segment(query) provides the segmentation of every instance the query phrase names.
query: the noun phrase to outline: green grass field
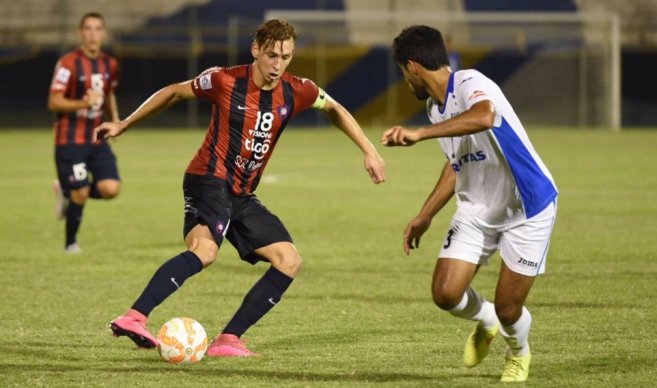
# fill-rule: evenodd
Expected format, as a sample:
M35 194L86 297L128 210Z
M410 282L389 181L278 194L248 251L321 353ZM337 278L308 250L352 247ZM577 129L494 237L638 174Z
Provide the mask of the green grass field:
M114 143L124 185L120 197L110 202L89 202L78 241L85 252L71 257L63 254L63 224L53 218L51 184L55 175L50 130L0 131L0 285L0 386L165 386L169 387L234 386L484 386L498 384L503 361L504 341L496 338L490 356L474 370L461 367L463 342L473 325L441 311L431 303L430 284L435 259L454 208L452 203L434 221L419 250L406 257L401 250L401 232L431 190L444 161L435 142L427 142L408 149L380 149L387 163L387 183L377 186L368 181L358 150L338 130L290 130L283 136L257 193L264 203L285 221L306 265L280 304L244 336L262 357L251 359L206 359L195 365L175 366L161 361L155 351L135 350L130 340L111 338L107 323L130 306L157 267L164 261L184 250L181 233L183 208L181 186L183 170L205 135L201 130L160 131L135 128ZM560 188L559 211L545 274L537 280L527 303L533 315L530 386L634 387L653 386L657 380L657 336L655 332L657 287L657 130L613 132L576 130L532 129L530 135ZM225 243L217 263L190 280L152 314L149 326L155 332L164 321L176 316L191 316L202 323L211 337L224 327L246 292L267 267L264 263L253 267L240 261L231 245ZM499 256L474 280L478 291L491 298L499 266ZM367 132L376 141L381 130Z

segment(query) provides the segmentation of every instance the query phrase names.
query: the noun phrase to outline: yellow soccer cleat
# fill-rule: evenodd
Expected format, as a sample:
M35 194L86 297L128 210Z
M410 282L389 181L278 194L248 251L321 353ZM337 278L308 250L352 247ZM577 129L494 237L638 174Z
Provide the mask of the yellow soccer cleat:
M486 357L489 352L491 343L494 338L497 334L499 330L499 322L496 326L489 330L486 330L477 326L467 339L466 342L464 352L464 363L466 367L473 367L477 365Z
M527 380L529 373L529 367L531 359L531 353L528 352L526 356L507 356L504 367L503 373L500 380L502 382L523 382Z

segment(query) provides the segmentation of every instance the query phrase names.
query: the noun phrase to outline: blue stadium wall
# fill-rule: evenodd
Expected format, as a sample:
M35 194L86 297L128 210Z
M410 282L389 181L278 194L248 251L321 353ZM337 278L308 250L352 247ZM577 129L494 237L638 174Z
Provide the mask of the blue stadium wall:
M4 118L0 126L29 125L43 126L52 123L52 115L45 110L48 90L53 67L61 52L11 52L2 54L0 77L0 112ZM401 75L396 67L389 72L389 53L387 47L372 47L354 51L353 57L335 74L331 76L324 88L364 122L372 122L385 108L385 94L401 82ZM188 64L186 59L159 58L152 59L124 56L120 58L122 74L120 87L117 91L121 113L125 114L131 111L154 91L166 85L187 78ZM650 64L657 62L657 53L623 50L622 57L623 126L657 126L657 95L651 92L657 87L655 77L645 78L639 75L653 73ZM523 55L500 52L491 52L484 55L462 55L462 67L473 67L481 71L503 86L505 81L524 63L531 58L531 53ZM488 0L462 0L467 11L542 11L577 12L573 0L503 0L493 2ZM253 6L255 2L230 2L215 0L196 9L198 23L203 26L226 25L229 17L235 15L261 21L266 8ZM290 9L317 9L317 3L324 9L339 10L345 8L342 1L327 1L287 0L283 6ZM144 28L183 25L187 23L189 10L185 9L169 17L150 20ZM421 104L402 106L406 123L427 122ZM225 56L204 54L198 60L198 69L227 63ZM308 112L295 119L295 125L325 124L324 118L313 112ZM151 121L155 124L185 125L185 105L181 104L173 109L181 120L172 120L168 117L161 122ZM238 55L240 64L251 61L248 40L240 43L245 49ZM145 38L137 33L125 39L137 42ZM204 124L205 104L201 103L201 120ZM298 56L293 63L292 72L296 63L304 63Z

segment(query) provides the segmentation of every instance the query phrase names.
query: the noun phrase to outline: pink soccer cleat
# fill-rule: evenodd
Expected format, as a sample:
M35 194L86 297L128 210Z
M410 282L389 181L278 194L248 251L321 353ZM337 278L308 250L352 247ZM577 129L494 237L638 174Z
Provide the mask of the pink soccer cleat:
M146 326L147 317L135 310L131 309L124 315L118 317L109 324L114 336L128 336L138 347L147 349L154 348L158 345L157 339L147 331Z
M225 334L221 333L211 344L206 353L207 356L214 357L246 357L259 356L259 354L251 351L246 347L246 342L235 335L231 334Z

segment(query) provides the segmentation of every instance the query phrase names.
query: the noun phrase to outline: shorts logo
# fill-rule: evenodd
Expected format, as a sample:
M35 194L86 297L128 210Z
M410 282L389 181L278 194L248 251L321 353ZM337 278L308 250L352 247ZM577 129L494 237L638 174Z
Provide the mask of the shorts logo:
M230 220L229 219L226 225L220 220L218 220L215 225L215 228L216 234L220 234L224 238L227 232L230 224Z
M199 212L197 210L193 205L193 197L185 196L184 199L184 213L187 213L195 215Z
M538 267L538 263L536 262L527 260L523 258L519 258L516 262L519 264L534 268Z

